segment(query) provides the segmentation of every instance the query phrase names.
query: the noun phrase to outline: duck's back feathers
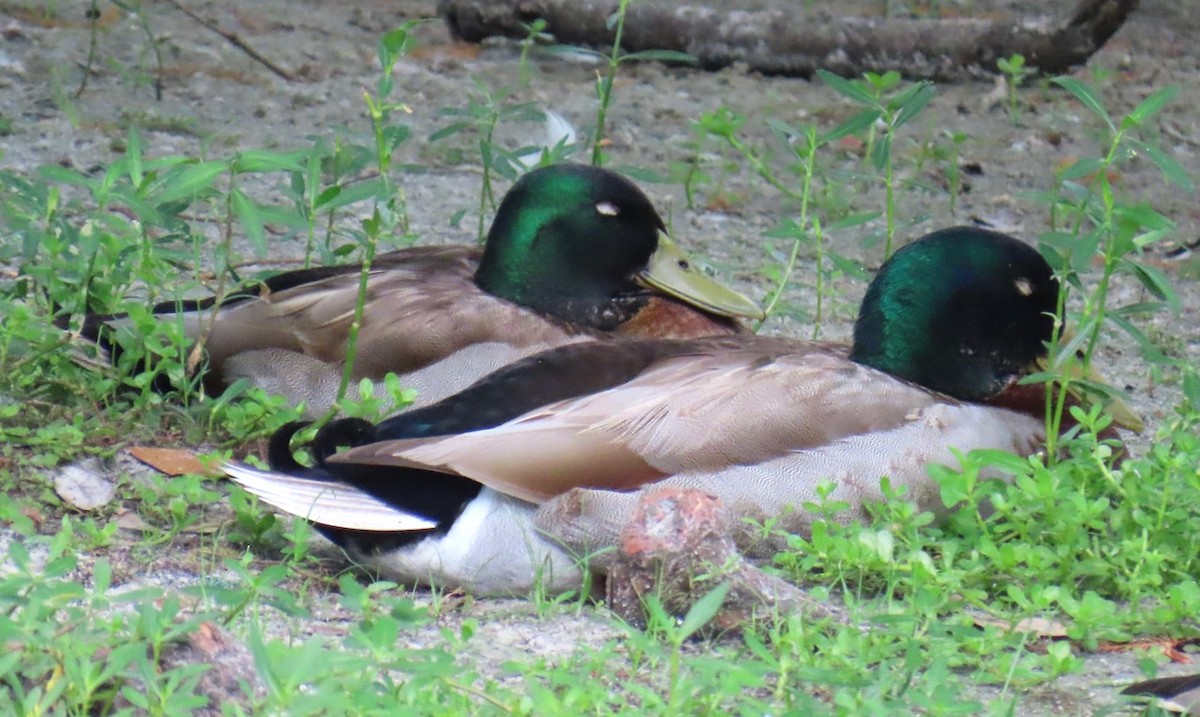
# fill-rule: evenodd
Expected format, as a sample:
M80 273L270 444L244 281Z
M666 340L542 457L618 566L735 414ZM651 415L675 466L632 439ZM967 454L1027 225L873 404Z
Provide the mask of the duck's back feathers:
M573 336L591 333L545 317L479 290L471 280L480 252L470 247L420 247L396 251L377 260L369 274L355 369L356 375L378 377L389 371L401 374L420 369L473 344L501 339L510 347L536 350L566 342ZM242 352L272 348L298 352L319 361L340 366L344 360L358 296L359 272L346 271L281 290L267 291L222 307L205 344L214 368L223 367L227 359Z
M889 431L907 431L905 447L924 437L930 446L945 446L945 436L926 436L915 428L932 408L939 407L938 416L962 407L958 402L849 361L843 346L772 338L752 337L741 339L705 339L638 343L657 350L645 367L627 380L543 405L494 427L441 437L380 441L333 456L335 463L418 466L467 477L501 491L533 502L543 502L576 487L629 491L671 475L697 474L798 456L849 453L838 448L851 439L882 442ZM604 365L611 348L589 344L570 348L571 366ZM510 395L521 395L520 383L546 374L532 363L502 371ZM1038 441L1038 421L1021 429L1021 443ZM454 399L454 410L468 413L473 405L468 391ZM926 432L934 431L941 418L933 418ZM831 467L844 458L829 459Z

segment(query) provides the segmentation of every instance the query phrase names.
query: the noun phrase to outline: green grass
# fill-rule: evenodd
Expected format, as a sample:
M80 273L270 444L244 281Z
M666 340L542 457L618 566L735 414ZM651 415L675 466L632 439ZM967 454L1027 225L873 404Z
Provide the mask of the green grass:
M1023 709L1028 690L1079 670L1088 651L1133 637L1194 635L1200 607L1199 509L1200 379L1140 326L1144 314L1179 306L1171 282L1141 254L1170 233L1170 221L1111 186L1107 174L1139 154L1157 164L1169 182L1191 181L1142 131L1171 93L1157 92L1123 118L1112 119L1096 90L1067 79L1060 101L1092 110L1102 150L1053 176L1053 191L1037 198L1051 219L1043 247L1067 282L1061 307L1081 338L1055 355L1089 362L1098 344L1120 328L1184 397L1156 423L1150 447L1119 463L1109 442L1095 438L1104 420L1092 415L1049 456L1024 459L992 452L966 456L962 473L934 469L945 500L960 506L941 523L895 494L866 524L838 522L844 507L828 501L811 507L830 516L809 538L792 537L773 568L850 612L850 626L786 615L737 635L695 640L713 605L702 602L681 620L654 611L647 630L616 624L600 605L540 596L522 621L573 617L609 636L566 649L558 657L518 656L493 664L479 622L454 610L453 599L368 580L314 554L306 522L276 518L243 493L205 476L125 478L111 507L80 517L57 497L48 478L56 468L87 455L110 460L122 446L143 442L208 447L221 458L296 416L276 399L242 386L219 398L201 396L175 329L145 315L146 302L224 291L244 279L232 237L243 234L264 254L268 229L286 231L304 242L311 262L370 258L379 246L412 243L401 170L391 164L394 149L413 138L390 86L391 66L412 44L405 28L380 41L381 78L369 100L361 137L321 137L291 152L250 148L204 157L153 158L135 123L121 140L122 156L96 174L49 166L32 175L0 170L0 264L14 271L0 288L0 481L0 526L11 539L0 576L0 702L17 714L184 714L205 703L203 680L214 666L165 661L180 639L206 622L227 627L246 647L249 681L221 699L224 714L911 714L1012 714ZM675 173L692 197L719 173L744 173L760 192L778 194L780 226L769 235L786 243L762 262L773 308L786 314L789 290L807 283L819 301L804 317L819 332L846 281L867 274L825 243L830 235L849 236L875 215L887 218L876 260L892 250L898 227L917 222L903 210L905 192L925 191L899 179L904 165L922 160L901 129L924 109L933 89L874 75L863 80L825 79L854 106L847 121L794 126L772 116L752 133L750 120L724 108L696 119L695 147L720 143L720 166L707 166L701 155ZM132 311L136 324L122 369L142 359L174 380L174 393L156 394L145 376L80 369L54 319L90 311ZM496 123L529 115L515 88L495 88L464 109L430 108L461 120L450 131L476 132L481 209L493 203L491 177L514 171L491 137ZM1141 283L1145 298L1132 306L1111 306L1108 286L1121 273ZM1011 627L1030 617L1060 622L1069 639L1052 641ZM291 203L267 204L244 188L250 178L278 180ZM602 114L614 99L612 78L626 58L613 52L600 85ZM886 207L859 207L847 195L872 185L885 188ZM863 139L863 157L846 162L834 143L850 135ZM308 619L337 611L331 634L309 634ZM141 574L174 571L203 578L145 583ZM364 387L351 411L384 412ZM598 162L605 118L599 115L591 144ZM1047 419L1056 425L1063 406L1052 391ZM953 162L973 138L955 135ZM141 519L132 529L121 527L127 513Z

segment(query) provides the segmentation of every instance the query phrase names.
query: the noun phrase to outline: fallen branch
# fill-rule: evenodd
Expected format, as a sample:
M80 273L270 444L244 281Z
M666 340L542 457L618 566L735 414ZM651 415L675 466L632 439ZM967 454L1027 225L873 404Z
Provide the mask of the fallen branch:
M632 5L627 14L622 45L626 52L654 49L682 51L697 57L701 66L712 71L739 61L762 73L809 77L819 68L845 76L894 70L913 78L959 80L997 72L996 61L1020 52L1028 65L1056 75L1087 61L1122 25L1139 0L1082 0L1067 17L1006 22L988 19L893 19L842 17L783 10L748 12L648 2ZM490 36L526 38L529 24L540 18L546 22L545 31L562 44L611 45L615 34L606 21L617 10L618 0L439 0L439 12L457 38L476 43Z
M293 76L286 70L271 61L257 51L235 33L223 29L214 23L204 19L177 0L166 0L171 5L205 28L215 33L246 54L252 59L261 64L277 76L286 81L293 81Z

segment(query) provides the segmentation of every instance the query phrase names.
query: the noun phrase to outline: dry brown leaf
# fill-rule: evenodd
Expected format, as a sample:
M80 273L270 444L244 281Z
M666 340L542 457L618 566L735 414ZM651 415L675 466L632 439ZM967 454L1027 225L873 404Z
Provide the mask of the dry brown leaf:
M1184 651L1188 647L1193 647L1200 643L1200 639L1194 638L1180 638L1163 637L1159 638L1145 638L1123 643L1101 643L1096 650L1101 653L1124 652L1138 650L1158 649L1173 662L1184 664L1193 663L1194 654Z
M116 521L119 528L123 530L140 531L147 529L150 527L137 513L131 512L126 512L117 517Z
M1064 624L1044 618L1027 618L1017 621L1014 625L1011 621L984 615L972 615L972 619L978 627L993 626L1008 630L1012 632L1029 633L1041 638L1067 638L1067 628Z
M128 449L130 454L136 459L169 476L176 476L188 474L197 474L213 476L220 476L221 472L212 460L204 460L191 451L184 449L158 448L143 446L133 446Z
M33 522L36 526L40 527L45 518L43 514L34 507L26 506L21 506L20 513Z

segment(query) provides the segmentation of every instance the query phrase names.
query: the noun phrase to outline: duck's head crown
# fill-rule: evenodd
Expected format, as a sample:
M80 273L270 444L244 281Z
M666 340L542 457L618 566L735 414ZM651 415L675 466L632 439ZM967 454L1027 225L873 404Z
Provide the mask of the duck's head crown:
M1046 353L1046 344L1051 341L1059 284L1046 260L1035 249L1012 236L966 225L933 232L900 249L883 265L866 293L854 331L853 360L962 400L979 401L999 393Z
M609 170L579 164L559 164L528 172L508 191L496 212L475 282L488 293L559 316L573 305L608 302L614 296L638 291L633 277L645 267L658 246L660 233L665 231L664 223L648 198L632 182Z

